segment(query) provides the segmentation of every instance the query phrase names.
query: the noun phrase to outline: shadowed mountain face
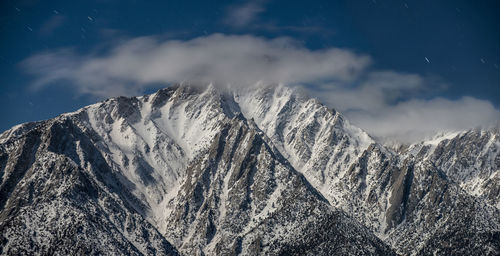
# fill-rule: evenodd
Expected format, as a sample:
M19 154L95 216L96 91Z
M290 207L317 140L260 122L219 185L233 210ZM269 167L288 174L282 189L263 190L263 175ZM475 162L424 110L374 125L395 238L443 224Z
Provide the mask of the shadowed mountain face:
M391 149L379 144L363 131L351 125L341 114L294 90L283 86L256 86L248 89L224 90L212 86L200 87L181 85L161 90L154 94L140 97L110 99L46 121L19 125L0 135L0 246L2 254L147 254L270 255L309 254L329 255L452 254L480 253L484 255L500 254L500 217L498 197L499 189L500 143L498 130L477 130L442 136L426 142Z

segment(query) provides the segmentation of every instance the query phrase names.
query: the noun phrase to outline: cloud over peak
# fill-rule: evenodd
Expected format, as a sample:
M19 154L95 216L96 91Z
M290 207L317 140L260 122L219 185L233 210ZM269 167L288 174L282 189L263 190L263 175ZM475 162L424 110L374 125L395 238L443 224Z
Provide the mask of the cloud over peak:
M490 102L465 96L455 100L437 97L436 91L442 90L447 86L438 79L388 70L372 70L370 56L339 48L327 48L313 51L293 39L284 37L270 39L248 35L232 35L215 34L188 40L163 40L157 36L137 37L112 44L104 51L83 54L71 49L60 49L35 55L23 61L20 66L34 76L33 90L64 82L73 87L78 93L94 95L101 98L122 95L137 95L153 85L188 81L193 82L227 84L234 86L248 86L258 82L300 85L328 105L341 111L355 124L382 140L388 141L411 142L420 140L437 132L461 130L483 125L499 124L500 112Z

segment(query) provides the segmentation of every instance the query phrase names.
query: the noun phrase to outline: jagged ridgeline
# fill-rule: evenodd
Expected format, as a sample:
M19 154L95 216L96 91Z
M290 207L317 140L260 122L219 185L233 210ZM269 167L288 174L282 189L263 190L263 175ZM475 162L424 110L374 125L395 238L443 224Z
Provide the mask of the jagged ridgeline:
M213 86L176 85L146 96L113 98L46 121L18 125L0 135L0 251L6 255L28 254L181 255L444 255L500 255L500 134L498 129L475 130L444 134L428 141L392 149L378 143L362 130L352 125L339 113L295 90L284 86L259 85L244 89L223 89Z

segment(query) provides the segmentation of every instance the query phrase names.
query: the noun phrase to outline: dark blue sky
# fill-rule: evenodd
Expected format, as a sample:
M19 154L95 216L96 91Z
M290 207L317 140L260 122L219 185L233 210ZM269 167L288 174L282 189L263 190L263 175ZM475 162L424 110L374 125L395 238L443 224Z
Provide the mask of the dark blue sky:
M230 34L245 34L270 38L286 36L302 42L307 48L314 50L335 47L347 48L353 51L371 56L373 62L372 69L412 73L428 77L434 77L447 84L448 88L429 92L418 97L444 97L452 100L466 95L489 101L499 108L500 101L500 10L498 1L464 1L458 0L436 1L427 0L415 1L375 0L340 1L254 1L255 12L249 21L242 24L231 24L227 19L230 11L251 3L247 1L115 1L111 0L89 1L31 1L1 1L0 13L0 132L18 123L50 118L62 113L72 111L99 100L95 96L77 94L68 86L51 86L36 90L28 89L34 77L29 76L20 64L23 60L41 52L67 48L83 53L90 51L121 38L131 38L139 36L161 35L167 39L186 40L215 33Z

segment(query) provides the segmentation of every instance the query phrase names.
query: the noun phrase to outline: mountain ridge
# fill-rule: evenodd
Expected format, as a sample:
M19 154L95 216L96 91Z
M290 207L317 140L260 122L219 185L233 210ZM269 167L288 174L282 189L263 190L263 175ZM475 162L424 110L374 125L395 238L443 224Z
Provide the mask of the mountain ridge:
M89 165L80 148L81 141L88 141L102 157L102 161L123 190L131 193L123 200L126 211L141 216L140 225L152 225L151 233L158 231L168 244L172 243L171 253L241 253L251 254L257 251L271 253L298 252L312 242L291 237L281 241L263 234L276 234L280 227L301 229L301 233L322 237L316 253L335 253L335 241L340 241L354 253L390 253L384 242L398 253L412 254L447 251L451 249L442 244L433 244L432 237L465 237L464 227L471 224L476 233L467 244L469 251L482 251L486 254L500 251L498 242L487 238L499 235L498 186L498 169L500 158L497 148L498 136L491 136L481 145L489 165L478 172L463 165L453 165L454 156L438 156L433 152L423 158L425 146L412 145L405 149L393 150L378 143L360 129L350 124L341 114L294 90L281 85L272 86L264 85L227 91L213 85L201 86L179 85L160 90L150 96L113 98L49 120L17 126L0 135L0 165L2 173L1 189L12 192L1 194L10 201L14 190L20 184L6 185L6 168L15 174L17 169L8 166L20 138L34 130L41 130L47 123L68 121L72 124L58 132L71 137L74 131L70 129L72 125L83 131L84 137L67 138L72 149L43 149L71 158L76 167ZM262 207L269 210L268 205L278 204L268 196L276 191L275 186L268 187L264 181L273 182L292 192L294 187L304 189L311 202L302 204L303 208L323 209L314 216L325 221L331 218L337 220L328 224L334 232L303 230L303 226L269 215L259 213ZM239 188L249 201L260 203L230 208L230 212L238 212L242 216L260 216L267 224L248 235L238 232L223 238L221 234L231 234L236 228L229 225L226 217L229 180L243 183ZM447 178L456 168L482 179L476 187L487 187L478 194L457 183L458 179ZM287 204L280 204L276 211L287 216L302 210L291 207L294 201L303 196L287 192ZM224 146L210 154L213 146L222 144L241 149L258 147L259 151L235 158L235 151ZM269 160L285 168L279 173L291 173L277 179L262 171L269 169ZM469 136L469 142L454 143L457 152L482 136ZM239 229L252 229L254 220L242 218ZM185 232L198 236L198 243L186 242ZM222 250L229 241L239 241L230 252ZM297 177L290 180L304 180L289 188L286 177ZM185 223L173 216L191 216L192 222ZM435 148L450 148L448 140L442 140ZM219 151L224 156L215 167L210 159L216 159ZM357 233L347 232L341 223L348 223ZM433 217L432 209L440 209L442 217ZM321 227L326 224L312 220L309 225ZM213 230L200 235L196 230ZM180 205L192 205L187 212ZM376 236L358 234L372 231ZM359 247L361 241L372 246ZM111 196L122 193L110 190ZM111 186L102 181L100 186ZM471 156L471 162L480 160ZM347 237L359 237L352 241ZM254 178L263 181L254 183ZM231 179L229 173L238 178ZM234 170L233 164L241 171Z

